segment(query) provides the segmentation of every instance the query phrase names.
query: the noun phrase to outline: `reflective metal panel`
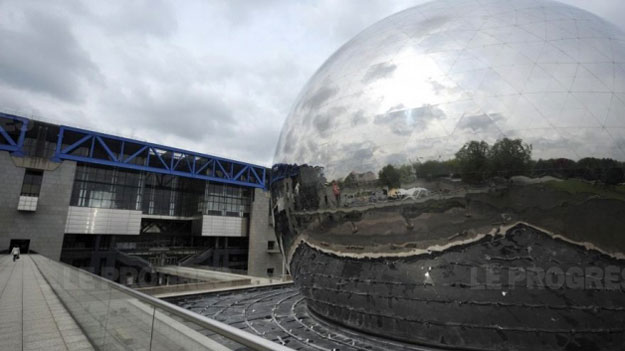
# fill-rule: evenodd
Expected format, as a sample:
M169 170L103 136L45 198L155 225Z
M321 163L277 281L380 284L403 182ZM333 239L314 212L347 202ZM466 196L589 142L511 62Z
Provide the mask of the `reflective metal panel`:
M345 325L400 340L431 345L498 350L566 349L577 345L583 348L616 349L625 342L625 273L625 221L625 174L625 36L614 26L585 11L555 2L538 0L439 0L400 12L369 27L339 49L319 69L303 89L285 123L276 151L272 188L276 232L294 278L315 314Z
M590 156L623 159L625 146L625 37L614 26L587 12L557 3L531 0L511 1L438 1L401 12L370 27L348 42L329 58L305 86L285 124L275 156L276 163L306 163L323 166L327 179L339 179L352 172L376 171L385 165L420 160L451 158L466 141L482 139L491 143L503 137L520 138L533 145L533 158L567 157L573 159Z

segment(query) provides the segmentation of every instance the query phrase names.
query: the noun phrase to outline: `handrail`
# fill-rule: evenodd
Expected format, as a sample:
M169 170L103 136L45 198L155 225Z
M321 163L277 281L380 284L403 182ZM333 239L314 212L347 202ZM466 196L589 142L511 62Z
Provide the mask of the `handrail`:
M172 314L194 323L225 337L254 350L265 351L295 351L287 347L242 330L231 326L213 319L208 318L167 302L153 297L122 285L101 277L85 270L80 269L61 262L53 261L55 263L91 276L91 277L135 298L149 305L166 311ZM47 257L39 255L41 257L48 259Z

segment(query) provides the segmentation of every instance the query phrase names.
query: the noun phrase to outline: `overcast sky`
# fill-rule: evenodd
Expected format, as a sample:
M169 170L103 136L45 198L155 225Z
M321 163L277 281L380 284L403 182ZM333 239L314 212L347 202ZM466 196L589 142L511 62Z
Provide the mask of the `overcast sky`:
M0 110L135 138L270 166L282 123L302 86L329 55L364 28L391 14L424 1L420 0L322 0L316 1L272 0L102 1L0 0ZM568 0L563 2L578 6L605 18L625 30L625 0Z

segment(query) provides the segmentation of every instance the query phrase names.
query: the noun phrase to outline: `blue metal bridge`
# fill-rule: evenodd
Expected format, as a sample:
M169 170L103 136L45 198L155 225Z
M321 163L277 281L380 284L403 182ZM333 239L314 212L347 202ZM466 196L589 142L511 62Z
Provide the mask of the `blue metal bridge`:
M56 147L52 161L59 162L63 160L68 160L178 176L258 188L265 188L267 177L267 171L265 167L252 164L161 145L62 125L59 129L56 141ZM34 122L22 117L0 113L0 150L10 151L15 156L24 156L24 142L30 124Z
M23 156L23 147L26 133L28 126L28 120L24 118L0 112L0 150L8 151L17 156Z

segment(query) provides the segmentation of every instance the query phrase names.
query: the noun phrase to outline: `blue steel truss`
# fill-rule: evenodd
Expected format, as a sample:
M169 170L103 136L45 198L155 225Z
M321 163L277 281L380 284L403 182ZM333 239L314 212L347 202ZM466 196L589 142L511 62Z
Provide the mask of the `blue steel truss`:
M0 150L9 151L15 156L24 156L23 149L26 132L28 128L28 120L24 118L0 112Z
M266 175L266 168L261 166L193 152L146 142L129 139L61 125L53 161L69 160L165 174L258 188L265 188Z

